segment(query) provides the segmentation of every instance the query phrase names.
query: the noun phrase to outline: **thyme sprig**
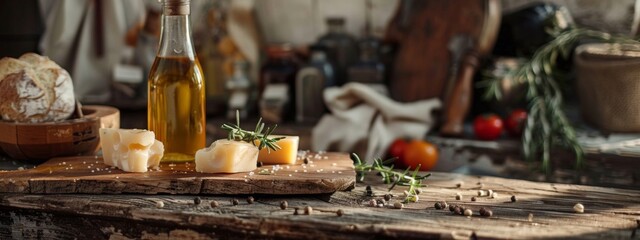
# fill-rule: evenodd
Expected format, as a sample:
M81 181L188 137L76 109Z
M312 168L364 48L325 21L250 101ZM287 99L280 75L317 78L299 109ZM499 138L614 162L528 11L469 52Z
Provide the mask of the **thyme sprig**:
M557 146L571 150L576 156L576 167L581 167L583 163L583 150L577 140L575 130L572 124L567 118L563 108L563 87L570 76L557 68L558 60L569 60L573 49L582 41L586 40L613 43L638 43L637 41L627 37L612 35L608 33L592 30L572 27L565 29L554 28L549 30L555 38L541 47L527 60L518 68L508 72L505 78L517 84L524 84L526 91L526 99L529 105L529 112L522 137L522 149L525 159L532 160L542 157L542 169L549 174L550 168L550 153L553 147ZM485 88L484 98L488 100L495 99L499 100L502 96L502 78L497 78L485 75L485 79L477 86Z
M373 171L379 172L384 183L392 185L387 189L390 191L395 187L399 185L402 186L409 186L408 193L403 202L406 203L411 202L417 198L418 192L417 194L418 189L425 186L421 182L432 174L418 175L420 165L418 165L412 172L410 167L403 171L404 172L395 171L393 165L387 166L393 162L395 158L384 160L378 158L374 159L372 165L362 161L356 153L352 153L351 158L354 162L354 167L357 174L357 181L360 182L364 181L365 173Z
M285 137L269 137L277 127L277 124L272 127L267 127L265 130L265 125L262 121L262 118L259 119L257 123L254 131L243 130L240 126L240 120L239 113L240 112L236 111L236 124L223 124L221 128L228 131L228 140L241 141L251 143L259 149L268 148L268 151L276 151L282 148L276 143L280 140ZM256 140L260 143L256 145Z

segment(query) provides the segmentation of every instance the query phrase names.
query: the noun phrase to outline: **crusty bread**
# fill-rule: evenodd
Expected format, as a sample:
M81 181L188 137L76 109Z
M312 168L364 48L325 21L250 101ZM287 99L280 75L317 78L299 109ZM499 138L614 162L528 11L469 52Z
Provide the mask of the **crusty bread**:
M46 57L40 56L34 53L27 53L16 59L7 57L0 59L0 114L3 120L18 122L47 122L64 120L69 118L75 109L75 99L72 80L68 72Z

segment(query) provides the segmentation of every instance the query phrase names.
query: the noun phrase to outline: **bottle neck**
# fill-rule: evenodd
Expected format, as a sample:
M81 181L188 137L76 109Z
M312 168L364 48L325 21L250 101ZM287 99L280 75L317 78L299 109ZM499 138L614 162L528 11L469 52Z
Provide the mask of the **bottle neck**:
M157 55L161 57L187 57L190 59L195 60L195 53L192 41L191 34L189 15L187 14L174 15L168 14L166 8L162 16L162 25L160 42Z

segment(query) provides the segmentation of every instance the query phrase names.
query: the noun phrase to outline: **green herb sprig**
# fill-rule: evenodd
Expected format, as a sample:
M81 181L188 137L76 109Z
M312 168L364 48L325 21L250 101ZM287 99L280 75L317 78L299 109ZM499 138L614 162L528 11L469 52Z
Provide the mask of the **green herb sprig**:
M583 150L577 140L575 130L572 124L566 116L563 107L563 88L570 76L558 69L556 65L560 59L568 60L571 56L572 51L580 42L584 40L613 43L637 43L639 42L627 37L612 35L608 33L574 27L564 29L554 28L548 30L555 38L541 47L527 60L518 68L508 72L506 78L517 84L522 84L526 90L526 99L529 104L529 111L522 137L522 149L525 159L529 160L542 159L542 171L550 172L550 155L553 147L562 147L570 150L576 155L576 167L581 167L583 163ZM485 88L484 98L488 100L495 99L500 100L502 96L502 79L485 75L485 79L478 83L478 87Z
M368 164L362 161L356 153L352 153L351 158L354 162L354 167L357 174L357 181L362 183L366 172L376 171L380 173L384 182L391 185L388 189L389 191L398 185L410 187L407 191L409 194L404 198L404 203L412 202L412 200L417 199L417 189L426 186L422 184L422 180L427 178L432 174L418 175L420 165L418 165L412 172L410 166L402 172L394 171L393 165L387 166L393 162L395 158L388 159L383 161L382 159L378 158L374 159L373 164Z
M221 128L229 132L227 140L242 141L251 143L255 146L260 150L267 147L269 151L273 150L274 151L280 150L282 148L276 143L280 140L285 138L283 137L275 137L271 138L269 137L277 127L277 124L272 127L267 127L265 130L265 125L262 121L262 118L259 119L257 123L254 131L243 130L240 126L240 120L239 113L240 112L236 111L236 124L223 124ZM256 144L256 139L260 142L257 146Z

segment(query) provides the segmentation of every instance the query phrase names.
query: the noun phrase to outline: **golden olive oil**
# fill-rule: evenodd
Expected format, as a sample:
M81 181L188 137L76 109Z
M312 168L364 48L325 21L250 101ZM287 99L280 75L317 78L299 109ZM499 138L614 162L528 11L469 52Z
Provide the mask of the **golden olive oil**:
M148 126L149 130L154 131L157 139L164 143L165 151L162 161L194 161L195 151L205 147L205 123L205 96L203 75L198 59L185 56L177 56L165 57L157 56L150 72L149 79Z

